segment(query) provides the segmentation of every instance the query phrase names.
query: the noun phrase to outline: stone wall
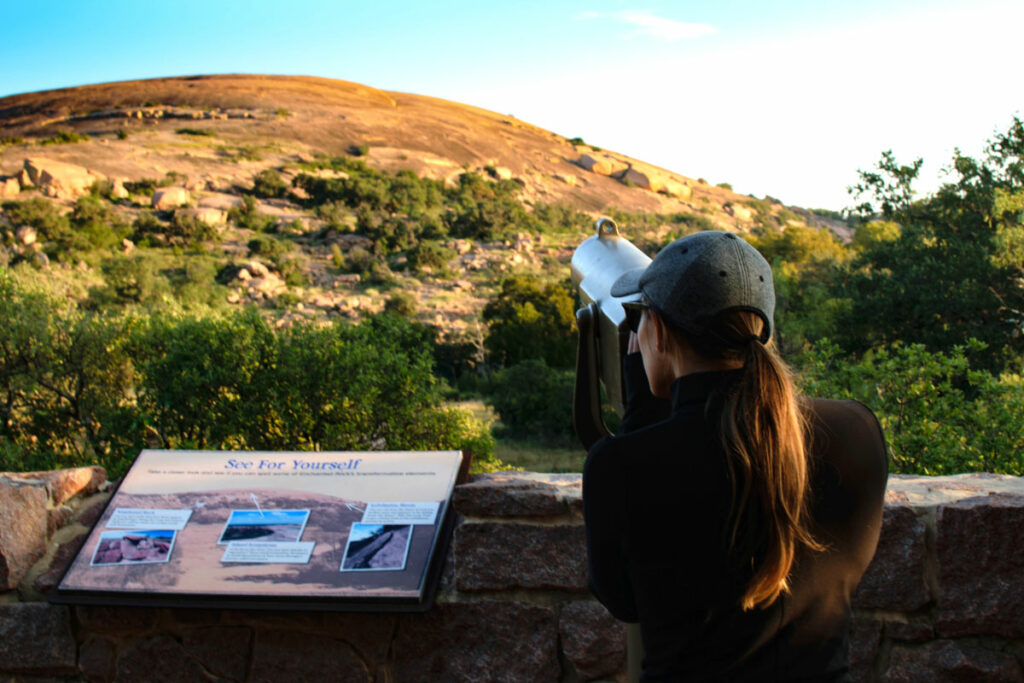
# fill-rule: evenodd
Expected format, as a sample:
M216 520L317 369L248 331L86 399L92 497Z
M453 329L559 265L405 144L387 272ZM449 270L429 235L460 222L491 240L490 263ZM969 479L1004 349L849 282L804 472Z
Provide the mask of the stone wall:
M392 681L537 681L624 680L624 630L587 593L579 475L516 473L479 476L456 490L455 506L460 518L435 607L425 614L380 614L153 608L69 607L48 605L46 598L110 495L101 469L0 475L0 679L26 680L285 681L289 680ZM1024 480L1006 476L973 474L941 478L891 477L882 536L876 557L856 594L851 656L856 681L907 681L932 680L1024 681Z

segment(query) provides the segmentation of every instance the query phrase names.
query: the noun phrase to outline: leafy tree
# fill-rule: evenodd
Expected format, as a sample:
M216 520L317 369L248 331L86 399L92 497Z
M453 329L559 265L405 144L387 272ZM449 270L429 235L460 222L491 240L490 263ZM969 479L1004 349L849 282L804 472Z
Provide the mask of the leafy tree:
M816 340L834 332L836 316L850 304L845 298L838 296L832 284L836 277L836 269L849 259L849 252L830 232L801 225L791 225L779 231L771 231L747 238L772 265L776 293L775 340L782 352L787 356L805 349Z
M575 361L576 342L575 307L568 283L545 284L530 276L514 276L503 280L500 293L484 307L482 317L489 325L485 345L491 359L501 365L510 366L529 359L542 359L552 368L571 368Z
M984 367L998 367L1008 353L1019 354L1024 347L1024 288L1020 285L1024 251L1024 213L1021 209L1024 192L1024 124L1016 118L1006 133L996 135L979 161L956 152L950 168L950 179L933 196L916 200L912 187L921 166L921 159L907 165L898 164L891 152L884 153L877 172L861 172L861 181L851 191L874 200L861 203L860 212L871 215L878 206L882 219L899 224L898 238L868 241L840 286L853 303L841 320L843 347L857 351L898 340L923 344L930 349L948 349L974 336L985 343L988 349L978 355Z
M872 408L881 422L889 447L895 472L939 475L973 471L998 472L1017 475L1024 474L1024 377L1009 373L999 376L971 368L971 359L984 352L984 344L973 339L946 352L930 352L921 344L896 344L872 350L856 361L844 358L836 345L824 340L801 359L803 389L809 394L860 400Z

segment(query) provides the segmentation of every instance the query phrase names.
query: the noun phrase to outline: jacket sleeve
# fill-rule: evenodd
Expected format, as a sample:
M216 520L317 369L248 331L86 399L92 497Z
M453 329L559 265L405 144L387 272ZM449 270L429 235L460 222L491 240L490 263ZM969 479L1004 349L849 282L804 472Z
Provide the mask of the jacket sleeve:
M582 484L583 509L586 535L589 583L592 592L614 617L622 621L635 622L638 618L632 588L628 577L626 561L626 490L622 459L616 452L610 439L606 438L596 443L588 455L584 468Z
M640 352L625 355L623 362L623 370L625 397L625 411L621 422L620 433L626 433L669 418L671 405L669 400L656 398L651 392Z

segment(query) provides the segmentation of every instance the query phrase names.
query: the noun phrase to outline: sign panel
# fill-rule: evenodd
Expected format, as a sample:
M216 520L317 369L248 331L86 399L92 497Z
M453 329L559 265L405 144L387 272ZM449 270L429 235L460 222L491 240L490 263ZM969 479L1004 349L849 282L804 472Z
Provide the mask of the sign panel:
M180 604L267 607L318 607L326 609L413 609L429 607L433 580L447 544L449 503L463 457L459 451L397 452L228 452L145 450L138 456L60 584L54 600L67 603Z

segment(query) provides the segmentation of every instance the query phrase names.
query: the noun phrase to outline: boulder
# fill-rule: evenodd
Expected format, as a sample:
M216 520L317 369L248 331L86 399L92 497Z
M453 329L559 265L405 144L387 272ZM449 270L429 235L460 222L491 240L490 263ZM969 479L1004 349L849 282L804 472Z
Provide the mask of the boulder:
M162 188L155 191L152 198L152 205L155 210L169 210L174 209L189 203L191 199L191 195L185 188L177 187L171 187L167 188Z
M576 164L587 170L600 175L611 175L614 171L613 165L606 160L602 160L595 158L587 154L583 154L576 162Z
M47 494L43 488L34 486L13 486L0 482L0 592L16 588L28 569L45 553L47 528Z
M630 167L621 172L619 179L625 184L630 184L648 190L655 191L659 191L661 188L660 184L656 184L651 175Z
M123 178L118 178L113 180L110 196L115 199L126 199L131 195L125 187Z
M104 176L78 165L37 157L24 159L24 168L33 185L38 187L48 196L60 199L74 199L89 193L90 189L95 182L105 180Z
M29 245L35 243L37 239L37 231L33 228L29 226L22 226L16 229L15 234L16 240L23 245Z
M273 273L268 273L267 275L254 277L247 283L250 293L257 292L261 294L265 297L275 295L287 289L287 285L280 277Z
M692 189L689 185L670 179L665 179L659 191L660 193L686 201L692 197Z
M731 202L727 202L721 206L725 213L733 217L740 222L749 222L753 217L754 213L752 209L744 206L737 205Z
M21 190L21 185L17 177L11 177L0 181L0 198L8 199L17 197Z
M268 275L270 271L267 266L260 262L255 260L251 260L246 267L251 275L255 277L262 277Z
M494 177L500 180L508 180L512 179L513 174L509 168L505 167L494 167L494 171L493 173Z

